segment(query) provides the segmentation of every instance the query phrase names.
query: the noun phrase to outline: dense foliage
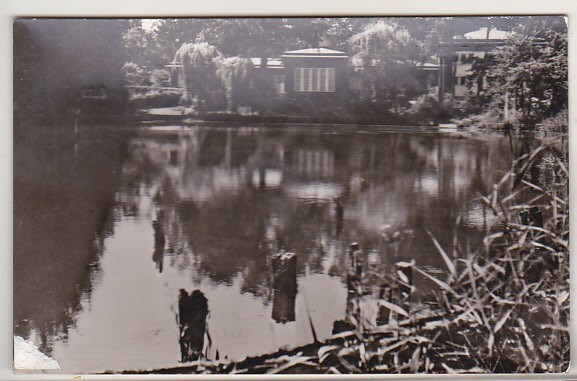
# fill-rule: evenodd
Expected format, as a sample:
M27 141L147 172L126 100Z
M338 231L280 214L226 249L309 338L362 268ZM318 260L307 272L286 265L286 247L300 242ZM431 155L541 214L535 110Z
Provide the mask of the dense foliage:
M221 84L217 76L217 64L215 59L222 55L214 46L200 40L195 43L187 43L182 45L177 51L174 58L174 62L182 63L183 67L182 71L186 85L186 91L184 95L184 100L193 104L197 110L215 109L219 104L218 95L220 94Z
M476 83L486 77L485 90L474 95L471 100L478 103L485 108L502 110L506 107L512 110L511 119L525 126L533 127L535 123L557 114L568 106L568 72L567 33L566 26L557 18L531 18L525 23L514 26L513 35L502 48L496 50L492 56L480 62L476 62L470 80Z
M349 38L353 50L359 52L352 58L360 64L360 68L363 72L364 82L368 85L367 101L378 104L380 110L390 110L398 114L400 107L405 107L409 105L408 101L424 93L426 89L423 82L419 80L419 71L416 64L423 56L423 43L411 36L410 32L393 21L378 21L368 25L360 32Z
M224 58L220 57L216 60L217 70L217 74L224 85L227 103L227 110L233 112L237 112L240 106L255 106L254 100L256 93L254 90L254 77L253 73L254 67L250 59L241 57L232 57Z

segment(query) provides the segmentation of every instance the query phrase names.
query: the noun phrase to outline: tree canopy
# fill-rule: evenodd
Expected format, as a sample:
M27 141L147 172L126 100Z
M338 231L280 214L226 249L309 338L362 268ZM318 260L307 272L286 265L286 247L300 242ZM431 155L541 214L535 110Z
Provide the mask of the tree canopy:
M198 110L213 109L218 102L216 96L220 93L221 85L216 73L217 69L217 62L215 59L221 56L220 52L212 45L200 39L196 43L184 43L177 51L174 58L174 62L182 63L183 67L182 71L186 85L185 100L192 102Z
M420 83L418 79L418 71L415 64L424 59L422 41L415 39L407 29L401 26L395 20L380 20L366 26L362 31L352 36L349 40L353 51L358 52L355 56L365 74L366 82L370 83L369 90L370 101L377 103L384 109L392 109L396 112L400 106L409 99L413 98L426 90Z
M496 50L490 60L490 65L480 65L474 68L476 72L482 70L486 73L487 83L487 88L483 96L488 107L496 107L500 109L504 108L505 98L504 93L508 94L511 104L507 106L513 108L520 112L519 119L524 124L531 125L545 118L553 116L568 107L568 75L567 30L560 18L553 17L526 18L524 23L517 25L513 30L514 34L502 48Z

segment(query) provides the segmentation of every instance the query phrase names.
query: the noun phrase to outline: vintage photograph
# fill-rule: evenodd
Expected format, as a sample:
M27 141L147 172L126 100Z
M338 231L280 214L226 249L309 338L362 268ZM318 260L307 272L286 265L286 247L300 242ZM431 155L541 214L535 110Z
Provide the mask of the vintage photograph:
M15 18L13 24L13 291L14 370L18 373L97 374L364 374L563 373L569 366L568 32L566 16L421 17L111 18Z

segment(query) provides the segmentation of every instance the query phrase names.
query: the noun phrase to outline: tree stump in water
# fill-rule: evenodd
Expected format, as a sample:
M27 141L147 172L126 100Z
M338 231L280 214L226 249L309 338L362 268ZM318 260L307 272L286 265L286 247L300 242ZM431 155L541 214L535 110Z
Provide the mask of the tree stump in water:
M362 252L358 243L351 243L349 251L349 261L350 265L347 271L348 285L349 292L357 292L359 286L363 275L363 256Z

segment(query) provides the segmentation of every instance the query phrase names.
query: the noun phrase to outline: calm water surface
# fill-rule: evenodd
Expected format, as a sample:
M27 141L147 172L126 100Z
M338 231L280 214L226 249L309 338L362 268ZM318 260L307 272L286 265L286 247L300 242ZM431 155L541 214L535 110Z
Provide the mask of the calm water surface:
M174 127L149 127L129 136L100 132L86 132L79 140L39 137L15 141L15 333L28 338L59 361L64 372L90 372L177 366L180 358L176 317L178 289L202 289L209 301L208 330L213 343L206 353L237 359L313 342L309 316L320 340L330 337L334 321L347 317L346 252L350 242L360 242L367 265L385 273L397 261L414 259L419 266L443 268L425 229L429 229L445 245L451 244L455 230L473 245L478 243L490 217L478 201L478 195L486 193L512 162L509 141L496 136L481 140L460 139L431 132L381 131L375 128L313 127L270 128L240 127ZM297 294L274 289L270 253L284 249L297 254ZM393 244L384 239L399 229L412 229L413 235ZM340 224L335 215L334 197L342 199L345 220ZM163 245L156 243L153 222L157 221L166 239ZM429 287L420 279L416 280L417 289Z

